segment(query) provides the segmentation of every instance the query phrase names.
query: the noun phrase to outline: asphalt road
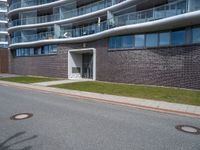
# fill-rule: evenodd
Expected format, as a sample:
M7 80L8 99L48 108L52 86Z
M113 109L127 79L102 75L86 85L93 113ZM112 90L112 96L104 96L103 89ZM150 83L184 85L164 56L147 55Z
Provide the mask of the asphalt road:
M176 130L174 126L181 124L192 125L200 128L200 119L194 118L184 117L150 111L135 109L127 107L102 103L89 100L85 100L52 94L4 86L0 86L0 150L200 150L200 136L181 132ZM34 113L33 117L27 120L19 121L10 120L10 116L22 112Z

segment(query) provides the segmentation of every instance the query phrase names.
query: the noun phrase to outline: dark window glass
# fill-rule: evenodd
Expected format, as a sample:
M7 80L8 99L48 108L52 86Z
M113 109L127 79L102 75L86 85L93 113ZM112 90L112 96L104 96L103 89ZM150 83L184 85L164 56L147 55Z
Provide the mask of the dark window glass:
M47 45L43 47L43 51L45 51L42 53L47 54L49 53L49 47L51 46Z
M186 37L186 32L183 30L179 31L176 31L172 32L172 45L176 46L180 45L184 45L185 43L186 38L185 35Z
M110 39L109 37L109 48L116 48L115 43L115 37L111 37Z
M52 49L53 50L50 52L55 53L57 52L57 45L51 45Z
M34 55L34 48L30 48L30 54L31 56Z
M127 36L123 36L111 37L109 40L109 48L131 48L135 45L133 44L134 42L134 36L128 35Z
M192 31L192 43L200 43L200 27L196 28L193 28Z
M134 46L134 36L129 35L127 36L123 36L122 39L122 47L125 48L133 48Z
M121 48L122 46L122 40L120 39L123 39L119 36L120 37L115 37L115 41L116 47L114 48Z
M157 47L158 45L158 34L154 33L150 34L147 34L146 37L146 47Z
M144 47L145 36L143 35L135 35L135 46L136 48L140 48Z
M34 50L34 55L38 55L38 49L36 47Z
M16 51L15 55L18 56L31 56L35 55L50 54L55 54L57 51L57 45L48 45L44 46L36 48L22 48L16 49Z
M162 32L164 33L160 33L159 36L159 46L166 46L170 45L170 32Z

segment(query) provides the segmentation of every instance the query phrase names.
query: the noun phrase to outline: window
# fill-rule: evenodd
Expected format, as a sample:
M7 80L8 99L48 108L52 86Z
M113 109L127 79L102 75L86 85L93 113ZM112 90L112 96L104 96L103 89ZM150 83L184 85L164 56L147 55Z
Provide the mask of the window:
M193 28L192 31L192 43L200 43L200 27L196 28Z
M121 37L115 37L115 48L122 48L122 44Z
M30 48L30 56L34 55L34 48Z
M159 46L166 46L170 45L170 32L162 32L164 33L160 33L159 36Z
M125 48L133 48L134 46L134 36L122 36L122 47Z
M146 37L146 47L157 47L158 45L158 34L154 33L150 34L147 34Z
M136 48L140 48L144 47L145 36L143 35L135 35L135 46Z
M49 52L49 45L45 46L43 48L43 54L48 54Z
M147 47L147 48L163 46L180 46L193 43L193 44L198 43L200 43L200 26L191 28L188 27L182 30L170 31L165 31L158 33L141 34L133 35L128 35L120 36L110 37L109 42L109 48L115 48L113 49L122 48L127 49L131 48L135 48L135 49L139 48L143 48Z
M20 48L16 49L16 54L17 58L19 56L31 56L38 55L42 55L46 54L44 55L55 54L57 51L57 45L45 45L45 46L34 48Z
M111 37L109 40L109 48L116 48L116 47L115 44L116 46L115 41L115 37Z
M131 48L134 46L133 42L134 44L133 38L134 40L134 36L130 35L126 35L128 36L123 36L111 37L109 40L109 48Z
M185 44L186 36L186 31L184 30L179 30L181 31L176 31L172 32L171 38L172 36L172 44L173 46L184 45Z

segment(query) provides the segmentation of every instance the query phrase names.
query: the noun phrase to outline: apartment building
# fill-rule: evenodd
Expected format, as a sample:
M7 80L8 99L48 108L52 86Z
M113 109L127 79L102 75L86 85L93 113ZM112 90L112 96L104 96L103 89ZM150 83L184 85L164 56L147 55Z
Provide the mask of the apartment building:
M125 83L156 85L189 88L200 89L200 0L8 0L9 9L8 13L9 21L8 29L10 40L9 47L10 53L9 57L10 63L9 68L11 73L30 75L36 75L74 79L80 79L85 78L94 80Z
M8 72L8 48L7 50L8 46L8 35L7 28L8 24L7 15L7 4L6 0L0 0L0 73Z

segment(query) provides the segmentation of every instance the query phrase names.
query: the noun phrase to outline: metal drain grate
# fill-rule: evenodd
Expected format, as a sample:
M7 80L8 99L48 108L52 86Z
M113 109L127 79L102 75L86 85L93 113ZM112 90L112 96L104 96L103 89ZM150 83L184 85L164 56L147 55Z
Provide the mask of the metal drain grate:
M15 114L15 115L10 117L11 120L23 120L33 117L33 114L29 113L21 113L19 114Z
M177 124L176 129L183 132L192 134L196 135L200 135L200 129L196 127L187 125L178 125Z

